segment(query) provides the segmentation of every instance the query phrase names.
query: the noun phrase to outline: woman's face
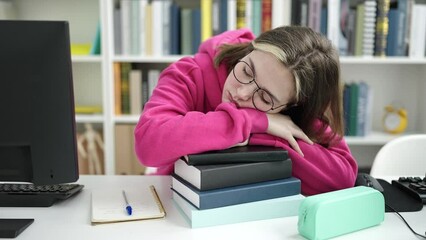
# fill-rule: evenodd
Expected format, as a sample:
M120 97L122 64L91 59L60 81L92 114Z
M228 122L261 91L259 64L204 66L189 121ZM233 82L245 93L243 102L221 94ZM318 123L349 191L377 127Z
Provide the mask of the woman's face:
M226 79L222 95L222 102L232 102L236 104L238 108L255 108L266 111L273 103L274 109L267 112L270 113L277 113L284 109L289 102L295 97L295 85L293 76L287 68L277 59L271 53L255 50L243 58L230 73ZM250 82L248 85L241 82ZM258 91L259 86L262 90Z

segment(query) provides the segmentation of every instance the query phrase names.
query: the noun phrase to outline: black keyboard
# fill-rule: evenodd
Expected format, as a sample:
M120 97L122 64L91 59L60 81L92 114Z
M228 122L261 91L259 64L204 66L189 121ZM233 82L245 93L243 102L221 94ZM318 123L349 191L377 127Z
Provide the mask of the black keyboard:
M43 185L39 186L31 184L8 184L4 183L0 185L0 207L48 207L52 205L55 201L59 200L63 200L68 198L74 195L79 192L85 186L78 184L67 184L47 185Z
M423 178L419 177L401 177L397 180L393 180L392 183L394 185L407 192L415 197L420 197L421 201L422 200L423 204L426 204L426 177Z

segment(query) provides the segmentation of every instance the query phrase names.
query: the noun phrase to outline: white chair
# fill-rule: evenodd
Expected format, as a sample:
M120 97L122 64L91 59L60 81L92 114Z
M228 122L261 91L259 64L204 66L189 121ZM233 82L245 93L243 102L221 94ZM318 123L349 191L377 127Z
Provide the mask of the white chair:
M380 149L375 158L369 175L376 177L381 176L425 176L426 170L426 134L413 134L399 137L387 143Z

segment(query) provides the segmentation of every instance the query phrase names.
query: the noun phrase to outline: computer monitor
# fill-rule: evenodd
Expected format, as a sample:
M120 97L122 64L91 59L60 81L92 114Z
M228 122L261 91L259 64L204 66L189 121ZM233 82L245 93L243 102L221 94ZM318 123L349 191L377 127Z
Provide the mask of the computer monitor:
M47 21L1 20L0 25L0 182L27 182L39 185L55 184L75 182L79 178L76 145L75 118L69 30L69 24L64 21Z

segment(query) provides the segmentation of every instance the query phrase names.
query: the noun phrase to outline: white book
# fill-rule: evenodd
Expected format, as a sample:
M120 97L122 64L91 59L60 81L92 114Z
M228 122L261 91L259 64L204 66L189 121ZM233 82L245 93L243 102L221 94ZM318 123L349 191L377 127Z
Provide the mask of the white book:
M138 1L139 5L139 19L140 23L139 34L140 55L146 55L146 41L147 35L145 30L146 14L146 7L148 3L148 0L140 0Z
M149 96L147 97L151 97L154 90L158 82L158 79L160 74L160 70L155 69L152 69L148 70L148 84Z
M291 24L291 0L272 0L272 28L289 25Z
M245 16L245 27L251 29L252 29L253 23L252 25L252 21L253 15L252 17L253 10L252 12L253 4L253 0L246 0L245 7L246 5Z
M130 51L131 55L136 55L140 54L140 34L139 32L141 23L140 20L140 14L139 1L131 1L131 7L130 26L131 24L130 39L131 47Z
M227 29L230 30L235 30L236 28L237 17L236 13L237 9L237 5L236 0L228 0L227 15L227 22L228 20Z
M328 12L327 17L327 36L328 38L337 49L339 49L339 35L340 29L339 25L340 21L340 1L338 0L328 0L327 3L327 8Z
M162 48L163 50L162 55L170 55L171 47L170 41L171 41L170 37L171 31L171 25L170 18L171 18L170 14L172 1L170 0L163 0L162 9L163 7L163 17L162 26L163 34L162 38L163 40L163 44Z
M132 69L129 74L129 89L130 109L130 114L134 115L138 115L141 113L142 107L142 70L138 69Z
M158 56L163 55L163 33L162 29L163 25L163 1L161 0L153 0L152 3L152 45L153 55Z
M426 4L414 4L412 9L411 22L410 38L409 49L409 57L416 58L425 58L425 52L426 30Z
M131 0L121 0L120 2L121 14L121 41L122 47L121 47L123 56L124 55L129 55L131 52L131 4L132 4Z
M213 35L217 35L219 33L220 29L220 12L219 7L220 9L220 4L219 0L213 0L212 5L212 25Z

